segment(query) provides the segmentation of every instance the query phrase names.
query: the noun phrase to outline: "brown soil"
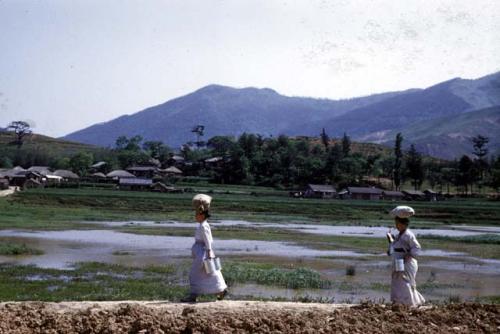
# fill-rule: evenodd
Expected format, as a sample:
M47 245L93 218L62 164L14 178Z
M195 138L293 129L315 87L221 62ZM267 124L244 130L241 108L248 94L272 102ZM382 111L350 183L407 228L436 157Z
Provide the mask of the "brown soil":
M45 303L37 302L0 304L0 333L173 333L365 333L500 333L500 305L469 304L457 304L410 309L405 307L368 304L350 306L344 305L267 302L230 301L192 304L180 304L156 302L91 302Z

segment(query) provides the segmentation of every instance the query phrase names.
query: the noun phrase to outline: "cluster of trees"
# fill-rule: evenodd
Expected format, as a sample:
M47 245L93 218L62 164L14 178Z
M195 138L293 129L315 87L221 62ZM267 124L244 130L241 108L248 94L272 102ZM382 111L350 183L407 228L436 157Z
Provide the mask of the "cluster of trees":
M455 161L444 161L422 156L412 144L407 151L403 150L403 135L397 134L392 152L388 153L365 153L353 152L351 140L346 133L340 140L331 141L324 129L320 135L319 141L305 138L291 138L284 136L265 138L259 135L245 133L237 138L230 136L215 136L206 141L202 141L204 127L198 126L192 130L198 135L198 141L182 146L181 153L188 163L183 168L185 175L209 177L220 183L260 185L288 188L303 186L308 183L329 183L341 187L349 185L374 185L374 179L379 181L383 178L390 181L393 189L400 189L405 182L409 181L415 189L420 189L425 181L432 187L444 192L450 192L451 185L465 194L483 190L485 187L500 188L500 157L495 158L488 154L488 138L478 135L472 139L471 157L466 155ZM23 139L32 133L24 124L17 124L15 147L0 147L0 167L7 168L18 165L25 166L41 165L50 166L56 169L70 169L81 175L86 175L91 165L97 161L106 161L107 171L118 168L123 169L135 165L160 164L164 167L172 164L173 150L159 141L144 141L141 136L128 137L124 136L117 138L114 148L90 151L84 151L68 156L62 156L42 149L23 147ZM206 158L221 157L216 163L206 163Z

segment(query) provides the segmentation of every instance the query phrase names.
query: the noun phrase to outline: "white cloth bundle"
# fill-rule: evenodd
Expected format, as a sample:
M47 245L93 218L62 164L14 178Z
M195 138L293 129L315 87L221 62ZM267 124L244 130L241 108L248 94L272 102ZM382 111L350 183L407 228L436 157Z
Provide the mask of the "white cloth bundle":
M193 198L192 202L193 204L193 208L198 212L203 212L209 210L212 199L213 198L205 194L198 194Z
M398 206L395 208L390 212L391 216L395 217L404 218L408 218L414 215L415 213L414 209L408 206Z

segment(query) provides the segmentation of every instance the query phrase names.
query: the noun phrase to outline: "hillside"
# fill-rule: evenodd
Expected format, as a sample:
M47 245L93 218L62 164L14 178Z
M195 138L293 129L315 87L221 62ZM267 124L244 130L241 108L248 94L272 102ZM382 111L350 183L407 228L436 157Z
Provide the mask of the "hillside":
M475 80L453 79L430 87L420 91L413 91L356 109L344 114L319 123L311 123L308 129L312 132L326 126L327 130L335 135L340 135L344 132L348 132L355 138L365 141L383 142L393 138L392 134L410 126L416 122L434 119L443 119L455 116L465 112L471 112L479 108L485 108L500 105L500 72Z
M28 137L22 147L25 149L32 149L45 151L49 151L56 155L68 156L82 151L88 151L93 152L102 150L102 148L96 146L75 142L54 138L38 134L32 134L29 139ZM0 149L4 149L9 148L13 149L17 146L10 144L14 141L15 137L12 132L0 131Z
M498 106L462 114L452 118L446 117L441 119L419 122L400 130L405 139L406 146L413 142L418 150L434 156L440 156L447 159L452 159L462 154L466 153L470 154L472 150L471 138L479 134L490 138L489 147L491 153L496 155L500 154L500 111L500 106ZM396 131L391 131L387 137L392 138L396 135ZM389 140L385 144L392 144L393 140Z
M114 145L116 138L122 135L140 135L147 140L160 140L173 147L177 147L196 138L190 130L197 124L206 125L205 138L209 138L216 135L239 135L244 132L260 134L265 136L282 134L293 135L301 135L304 124L329 117L342 114L351 110L398 95L398 93L388 93L353 99L336 101L324 99L318 99L283 96L270 89L243 88L239 89L216 85L210 85L185 96L181 97L131 115L123 116L105 123L97 124L82 130L66 135L65 139L91 144L107 146Z

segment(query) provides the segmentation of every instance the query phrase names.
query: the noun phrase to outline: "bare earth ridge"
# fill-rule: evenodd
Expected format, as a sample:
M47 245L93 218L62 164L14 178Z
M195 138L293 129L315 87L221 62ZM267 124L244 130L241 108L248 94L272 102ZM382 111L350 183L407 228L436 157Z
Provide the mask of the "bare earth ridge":
M480 304L456 304L410 308L397 305L364 304L356 305L279 302L235 301L212 302L189 304L158 302L124 301L120 302L72 302L52 303L32 302L0 303L0 333L248 333L377 333L500 333L500 306Z

